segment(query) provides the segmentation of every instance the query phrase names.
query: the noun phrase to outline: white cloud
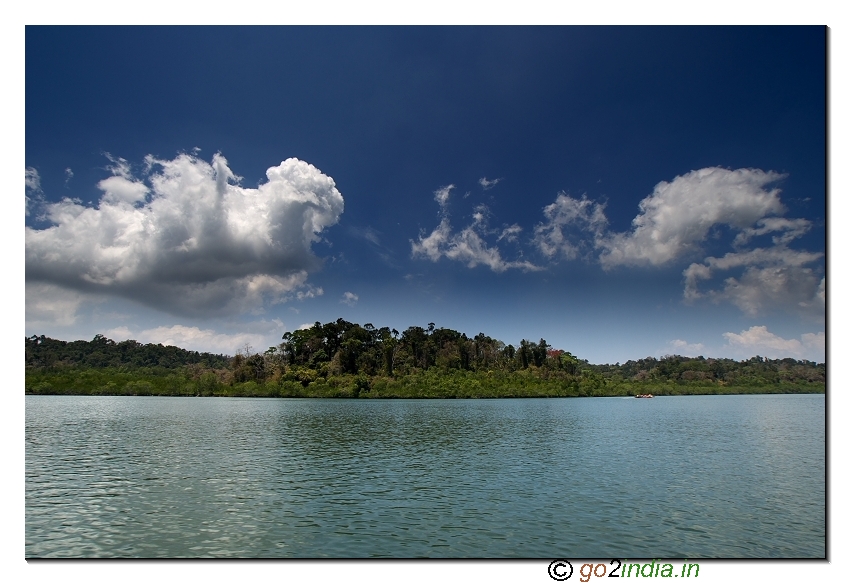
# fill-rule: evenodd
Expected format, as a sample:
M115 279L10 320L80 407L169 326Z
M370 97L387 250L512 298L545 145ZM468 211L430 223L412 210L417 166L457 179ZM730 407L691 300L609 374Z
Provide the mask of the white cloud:
M743 358L748 358L758 355L770 358L803 358L823 362L825 357L825 336L823 332L802 334L801 339L786 339L769 332L766 326L753 326L739 334L728 332L723 334L727 341L727 346Z
M359 299L359 296L351 292L347 291L343 294L343 299L339 302L351 306L355 305Z
M39 172L34 168L28 166L25 170L25 212L26 216L30 215L32 207L34 207L37 203L42 201L42 191Z
M101 205L105 204L110 205L119 205L123 203L133 204L139 202L144 202L149 190L143 183L130 180L121 176L113 176L98 182L98 188L104 192L101 201Z
M518 238L519 233L521 233L523 229L518 224L514 224L504 228L496 241L506 240L510 242L516 242Z
M784 213L785 209L779 199L779 189L766 189L766 186L783 178L781 174L754 169L729 170L717 167L699 169L675 178L672 182L661 182L656 185L652 194L639 203L640 212L632 222L634 229L625 233L616 233L597 238L597 246L603 250L599 260L605 269L618 265L662 265L687 254L699 252L701 244L715 225L726 225L744 232L765 216Z
M126 159L112 156L109 152L104 152L103 154L112 164L107 165L106 169L110 171L113 175L121 177L128 180L132 180L133 178L129 162Z
M541 268L525 260L506 261L502 258L500 250L487 244L484 237L498 234L497 243L504 238L514 240L521 229L517 224L500 231L488 229L487 223L490 213L488 206L481 204L476 206L473 211L471 224L457 233L453 232L446 210L449 194L454 185L450 185L435 191L435 199L441 207L441 222L428 236L422 231L417 241L411 240L412 257L426 257L436 263L442 256L464 263L471 269L479 265L485 265L498 273L515 268L525 271L535 271Z
M367 227L363 233L363 237L367 240L376 245L380 245L380 240L376 231L370 227Z
M40 176L37 170L31 167L27 167L25 170L25 187L27 190L31 190L35 192L41 192Z
M539 267L527 261L506 261L502 259L499 248L488 246L480 233L486 234L485 215L479 210L473 217L474 223L458 233L453 233L448 219L444 217L436 229L428 236L420 235L418 242L411 241L413 257L424 256L435 262L444 256L450 259L465 263L469 268L473 268L481 264L489 267L496 272L503 272L509 269L516 268L526 271L539 271Z
M808 232L812 226L811 222L805 219L788 219L776 217L771 217L757 221L757 227L745 229L738 234L732 245L739 246L748 242L751 238L763 235L769 233L777 232L781 234L772 238L774 245L784 245L801 236Z
M84 300L83 294L63 289L49 283L25 282L25 316L27 328L42 328L56 326L72 326L77 320L77 313Z
M485 177L479 178L479 183L484 190L488 190L492 188L504 179L502 178L498 178L493 180L489 180Z
M726 226L738 232L733 244L737 248L754 238L774 232L773 245L783 246L811 230L811 222L805 219L787 219L774 216L786 211L779 198L780 189L768 187L786 176L775 172L751 169L730 170L718 167L708 167L675 177L671 182L659 181L652 193L639 203L639 214L632 220L632 230L617 233L609 231L604 205L590 200L584 194L579 200L561 192L554 202L543 209L546 220L535 227L534 243L546 257L573 259L593 251L597 253L600 264L606 270L621 265L664 265L688 255L700 254L704 243L718 226Z
M502 272L508 269L517 268L527 271L537 270L537 267L526 261L504 261L498 248L488 246L478 233L471 227L467 227L452 238L444 253L447 258L463 262L470 268L475 267L479 264L486 265L496 272Z
M789 249L787 245L812 229L812 221L771 216L785 212L777 189L768 187L785 176L756 169L729 170L711 166L656 185L652 194L641 201L639 214L633 219L631 231L609 232L604 206L583 196L579 200L561 192L555 202L543 208L546 220L535 227L534 243L546 257L572 259L596 256L605 271L619 265L640 266L659 266L704 252L702 246L722 225L737 233L731 246L736 250L721 257L709 257L691 264L683 273L685 278L684 299L688 302L707 297L716 302L729 301L749 315L758 315L767 309L790 307L821 320L823 316L823 301L818 299L817 291L822 254ZM772 246L744 250L746 243L770 234ZM700 282L711 288L709 281L722 272L728 273L720 289L700 290Z
M730 301L751 317L771 308L801 309L822 316L824 303L818 300L823 280L811 265L823 258L823 254L795 250L779 245L771 248L761 248L735 253L729 253L720 258L708 257L701 263L694 263L684 270L685 282L684 299L689 302L706 296L716 302L723 300ZM719 271L724 271L744 267L741 276L725 278L723 290L699 291L699 280L709 280Z
M449 239L452 237L451 228L448 220L444 217L436 229L430 234L426 236L420 235L418 243L411 241L412 245L412 253L414 257L423 255L435 262L444 254L443 250L448 244Z
M783 266L779 267L753 267L746 269L740 278L727 278L723 291L716 295L720 298L726 298L748 315L753 316L760 314L769 307L804 305L803 299L813 296L812 290L817 286L818 276L812 269Z
M66 168L64 172L65 174L65 185L67 186L70 180L73 178L74 174L71 168L69 167L67 168Z
M579 200L561 192L553 203L544 207L543 211L546 221L537 225L534 231L534 243L545 256L551 259L559 256L569 260L577 258L581 254L591 251L595 246L594 242L600 238L607 227L608 222L604 212L604 205L591 201L584 194Z
M802 350L802 344L799 340L793 339L787 340L769 332L766 326L752 326L752 327L737 334L729 332L723 334L730 346L742 347L748 350L762 351L763 355L767 356L770 353L788 355L788 354L799 355Z
M490 212L487 206L482 204L478 204L474 209L472 216L474 224L484 226L490 215Z
M307 299L311 299L320 296L324 294L323 288L319 287L315 287L307 285L306 287L306 291L298 291L295 297L300 301Z
M620 266L662 266L687 259L694 262L682 272L685 278L684 297L688 303L705 297L715 302L729 301L749 315L758 315L769 309L790 308L819 320L823 319L822 267L823 253L791 249L787 246L810 231L813 225L808 219L779 217L786 210L779 198L780 191L772 185L786 176L780 173L749 168L732 170L715 166L692 171L656 185L652 193L641 201L630 231L610 232L604 203L593 201L584 195L577 199L561 191L553 203L543 207L544 220L535 226L531 244L544 256L551 261L581 259L598 261L605 271ZM441 211L441 222L432 232L420 232L419 240L411 241L413 256L427 258L435 262L444 257L463 262L470 268L485 264L498 273L516 267L528 271L541 268L527 260L505 261L497 244L502 241L517 242L522 228L516 224L493 230L488 229L489 210L481 204L473 210L471 224L458 232L453 229L446 210L450 193L454 186L450 185L434 192ZM730 252L721 257L709 257L703 247L711 240L718 239L725 229L734 234ZM758 241L759 248L745 249L751 241ZM495 183L482 177L482 186ZM722 283L710 281L722 274Z
M701 343L689 343L684 340L677 339L668 343L666 353L692 357L704 355L705 351L705 346Z
M826 343L825 332L819 332L817 333L806 333L801 336L804 347L822 356L817 361L824 361L826 349Z
M159 344L175 346L188 350L232 355L247 345L254 347L255 351L264 351L266 347L279 344L279 338L284 330L282 322L275 320L269 322L253 323L266 334L245 332L221 333L211 329L201 329L197 327L180 325L164 326L133 332L125 326L114 328L103 332L106 337L116 341L132 339L145 344Z
M443 210L447 204L451 191L456 187L452 184L434 191L434 198Z
M134 177L126 160L107 155L113 175L97 184L104 193L96 209L69 198L46 206L46 217L53 225L45 229L26 228L26 279L47 282L79 291L117 295L177 314L221 314L261 309L266 302L278 303L306 284L307 273L320 263L310 249L323 230L337 222L345 204L332 179L305 162L291 158L267 170L267 182L254 189L241 187L224 157L217 153L210 164L193 155L183 154L170 161L146 157L148 172L146 183Z

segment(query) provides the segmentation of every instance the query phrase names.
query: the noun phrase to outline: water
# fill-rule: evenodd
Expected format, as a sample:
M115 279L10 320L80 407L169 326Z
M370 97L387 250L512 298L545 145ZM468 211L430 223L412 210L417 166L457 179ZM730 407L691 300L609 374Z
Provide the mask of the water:
M825 406L823 394L633 398L459 400L359 400L26 396L26 557L497 557L542 558L565 556L638 558L825 557Z

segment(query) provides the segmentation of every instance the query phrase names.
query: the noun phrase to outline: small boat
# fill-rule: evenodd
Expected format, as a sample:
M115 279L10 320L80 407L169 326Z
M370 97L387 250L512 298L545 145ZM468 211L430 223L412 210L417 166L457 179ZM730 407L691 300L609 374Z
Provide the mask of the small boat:
M653 395L651 394L639 394L635 395L635 398L653 398Z

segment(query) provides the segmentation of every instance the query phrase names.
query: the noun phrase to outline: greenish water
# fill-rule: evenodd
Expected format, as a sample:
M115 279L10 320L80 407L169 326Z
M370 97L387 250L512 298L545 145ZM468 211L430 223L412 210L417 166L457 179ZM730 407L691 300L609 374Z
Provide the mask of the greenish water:
M823 395L740 395L687 397L463 400L364 400L26 396L26 557L564 557L825 557L825 400Z

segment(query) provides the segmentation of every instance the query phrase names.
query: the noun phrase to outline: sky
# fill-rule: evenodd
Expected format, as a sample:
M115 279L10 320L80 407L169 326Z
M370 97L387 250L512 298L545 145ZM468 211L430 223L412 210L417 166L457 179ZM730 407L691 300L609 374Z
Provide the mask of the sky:
M432 323L474 336L480 332L516 346L521 339L540 340L597 364L671 354L742 359L756 356L825 361L827 157L827 35L821 26L560 26L70 27L27 26L25 34L25 334L88 340L97 334L226 354L278 345L284 332L339 319L399 329Z

